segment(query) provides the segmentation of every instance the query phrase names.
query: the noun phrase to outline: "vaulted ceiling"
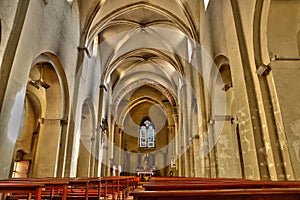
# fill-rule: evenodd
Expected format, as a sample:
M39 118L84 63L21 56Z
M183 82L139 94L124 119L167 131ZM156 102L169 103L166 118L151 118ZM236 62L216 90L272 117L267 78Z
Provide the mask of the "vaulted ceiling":
M80 0L78 3L80 14L82 31L86 45L91 45L97 39L102 72L101 83L112 89L113 101L117 110L121 101L132 91L147 85L156 90L164 96L160 100L167 100L172 103L172 106L176 106L177 99L176 95L180 87L180 79L185 76L185 66L190 55L189 45L199 42L200 22L201 11L204 10L203 0L164 0L160 1L154 0L90 0L88 5L85 0ZM154 96L149 98L156 102L159 100ZM136 98L143 102L143 95Z

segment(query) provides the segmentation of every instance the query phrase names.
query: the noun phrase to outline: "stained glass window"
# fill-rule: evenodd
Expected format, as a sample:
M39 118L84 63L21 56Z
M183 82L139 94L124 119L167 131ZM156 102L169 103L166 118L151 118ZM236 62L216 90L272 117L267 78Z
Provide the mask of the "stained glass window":
M155 134L154 127L151 121L147 120L146 120L141 124L139 132L139 147L144 148L154 148L155 146Z

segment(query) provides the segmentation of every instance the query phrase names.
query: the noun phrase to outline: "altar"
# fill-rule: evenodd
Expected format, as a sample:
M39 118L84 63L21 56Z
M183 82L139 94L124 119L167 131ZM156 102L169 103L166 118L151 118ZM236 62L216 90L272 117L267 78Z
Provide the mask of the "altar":
M138 173L137 171L137 176L139 176L141 182L145 182L149 181L149 178L154 175L154 172L150 171L139 171Z
M154 162L152 161L152 165L150 168L149 163L149 158L148 154L145 154L144 156L142 165L137 166L136 171L137 175L140 179L141 182L148 182L150 178L150 177L158 175L157 174L157 170L158 170L156 166L154 165L153 164Z

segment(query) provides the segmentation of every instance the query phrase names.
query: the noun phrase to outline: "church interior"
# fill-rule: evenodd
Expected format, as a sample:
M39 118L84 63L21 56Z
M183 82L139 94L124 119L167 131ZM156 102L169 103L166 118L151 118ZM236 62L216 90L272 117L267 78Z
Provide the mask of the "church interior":
M139 176L147 182L151 177L228 178L262 181L300 181L300 86L297 82L300 75L300 0L93 0L0 0L0 110L0 179L23 178L41 178Z

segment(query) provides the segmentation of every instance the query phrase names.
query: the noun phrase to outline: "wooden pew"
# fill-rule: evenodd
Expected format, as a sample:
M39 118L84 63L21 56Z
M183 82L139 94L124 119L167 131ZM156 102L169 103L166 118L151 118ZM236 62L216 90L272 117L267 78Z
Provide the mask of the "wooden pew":
M100 178L74 178L69 180L70 182L68 188L68 198L77 199L99 199L103 196L105 200L106 199L111 195L112 199L120 199L121 189L121 183L119 178L117 177L102 177Z
M206 200L255 200L283 200L300 199L300 190L291 188L276 188L278 189L270 188L266 188L262 189L227 189L219 190L215 189L211 190L184 190L162 191L134 191L129 194L134 197L134 200L168 200L166 199L175 200L193 200L197 199Z
M48 178L46 179L38 179L34 180L34 182L38 182L43 184L44 185L42 189L42 198L48 198L53 199L56 197L60 197L60 199L65 200L67 199L67 186L69 183L69 181L65 179L55 178Z
M144 187L146 191L159 191L166 190L164 191L173 190L200 190L221 189L241 189L258 188L256 189L265 188L300 188L300 181L239 181L228 182L226 181L207 181L209 182L201 181L190 181L184 180L186 181L166 181L152 182L148 184L145 184Z
M137 188L138 184L140 180L138 176L120 176L120 178L125 179L127 180L128 184L130 190L135 190L133 189Z
M75 192L73 193L73 188L77 187L77 190L80 186L80 190L84 190L84 194L81 191L79 199L88 199L87 183L90 181L87 179L65 178L13 178L11 179L6 179L2 180L2 182L9 183L13 182L17 182L21 184L24 183L29 182L31 183L42 184L41 197L42 199L46 198L47 199L60 199L65 200L73 197L74 194L76 195L79 193ZM14 193L8 198L11 199L18 199L23 197Z
M214 182L218 181L227 182L237 182L246 181L246 179L240 178L210 178L192 177L152 177L149 179L149 183L156 182L162 182L169 181L167 182L178 181L189 181L208 182Z
M13 178L9 179L3 179L0 181L8 183L13 182L25 183L27 182L41 184L43 185L42 190L41 197L44 198L48 198L53 199L55 195L60 196L62 200L66 200L67 199L66 192L67 184L69 183L67 180L59 178ZM10 199L18 199L18 196L16 195L11 195Z
M126 199L128 197L129 193L129 191L134 190L135 186L139 183L136 182L137 179L133 176L111 176L109 177L102 177L100 178L101 182L101 188L100 188L102 195L104 191L104 196L106 200L107 198L107 196L110 195L112 196L112 199L120 199L122 195L122 199Z
M300 197L300 181L253 181L241 179L220 179L200 178L154 177L150 179L149 183L144 185L145 191L141 191L131 192L130 195L134 196L134 199L175 199L184 198L184 200L199 198L205 200L214 199L214 195L217 194L218 199L273 199L291 199Z
M73 199L99 199L103 196L106 200L110 195L114 199L122 199L126 199L134 183L134 177L130 176L131 177L119 177L116 176L112 177L89 178L70 178L67 191L67 195L68 199L72 198Z
M30 200L31 200L33 195L35 196L34 200L41 200L41 195L44 184L40 183L25 182L15 181L16 182L12 181L8 182L6 181L0 180L0 193L3 193L4 195L4 200L12 194L15 194L26 195L27 199Z
M81 177L83 178L28 178L6 179L1 181L4 183L14 183L16 182L22 185L26 183L34 183L42 186L41 193L41 198L52 199L60 199L64 200L69 199L99 199L103 196L106 200L110 194L113 199L121 199L125 199L128 197L129 191L134 189L136 182L135 177L131 176L123 177L111 177L89 178ZM14 195L10 195L10 199L14 199L23 198L26 193L22 193L22 197L20 192L18 193L11 193ZM36 192L30 191L32 194L33 198Z
M115 195L117 199L120 199L122 195L122 199L127 198L128 195L131 187L132 187L131 185L134 180L135 179L131 176L113 176L109 177L102 177L101 180L103 186L106 194L110 194L112 195L112 199L115 199Z
M119 178L113 177L90 178L86 177L78 177L76 178L69 178L68 180L69 182L67 188L67 198L70 199L86 199L84 200L93 199L99 199L103 196L105 200L110 195L112 196L112 200L116 198L116 194L120 191L121 185L119 181Z
M69 178L68 180L69 182L67 188L67 198L79 198L83 199L88 200L88 196L89 180L88 178Z

